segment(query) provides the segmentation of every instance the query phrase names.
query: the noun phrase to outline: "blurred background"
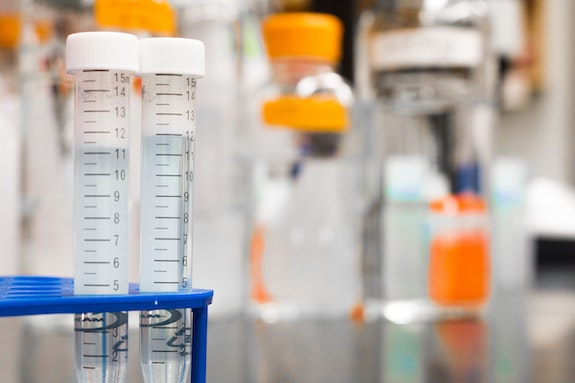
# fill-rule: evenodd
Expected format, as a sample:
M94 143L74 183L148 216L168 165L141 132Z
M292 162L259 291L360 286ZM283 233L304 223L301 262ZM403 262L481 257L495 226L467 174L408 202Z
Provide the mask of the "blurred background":
M210 316L208 355L208 382L284 383L361 382L409 383L432 382L565 382L574 380L575 324L575 156L575 86L575 3L559 0L0 0L0 275L73 275L72 233L74 137L72 77L65 73L65 40L69 33L97 30L118 30L142 36L181 36L202 40L206 45L207 76L198 81L196 175L194 183L194 286L216 290ZM379 211L393 200L377 187L382 172L369 167L378 150L371 147L377 103L398 96L401 84L373 75L362 47L380 32L429 28L423 12L410 21L410 9L444 11L447 20L470 4L472 16L456 25L481 30L482 60L490 77L480 82L490 89L477 102L488 110L472 117L483 133L473 137L482 177L487 177L482 191L472 190L485 201L491 238L490 298L480 302L481 312L465 311L405 320L388 310L391 277L385 277L389 242ZM329 94L348 111L352 134L298 126L290 136L269 138L252 127L262 125L258 107L287 88L274 66L283 58L271 55L260 27L268 16L284 12L319 12L334 15L342 21L341 54L330 61L326 72L342 75L336 82L315 78L316 93ZM348 271L317 288L301 288L303 297L320 290L312 312L290 306L298 294L270 304L268 293L274 294L274 283L261 287L254 266L258 245L275 227L273 218L283 214L295 222L306 218L288 216L291 212L310 211L333 218L333 227L345 226L352 239L342 241L339 232L318 231L322 241L333 245L326 255L343 254L349 262L339 265ZM75 382L72 316L0 318L0 382L15 383ZM130 235L130 280L137 283L139 250L140 118L135 112L131 122ZM273 264L266 277L278 284L278 297L306 280L303 270L336 275L338 259L315 265L303 259L302 265ZM337 159L356 166L343 186L311 166L318 158L324 161ZM130 357L127 382L139 382L137 313L131 313ZM267 152L258 152L261 147L291 148L289 167L273 162ZM346 302L343 315L324 315L332 301L321 299L337 290L334 301ZM316 171L316 182L304 189L290 188L293 180L303 183L302 169ZM360 300L371 298L387 306L372 315ZM140 83L132 82L132 111L139 110ZM462 66L452 69L458 79L478 69ZM422 281L401 271L396 274L406 285ZM291 231L287 248L302 238L302 232ZM319 202L336 189L341 195L323 205ZM324 212L345 210L342 222ZM271 125L296 126L284 116ZM303 233L325 224L311 220ZM438 158L454 148L440 145ZM282 248L271 234L265 243ZM426 67L418 67L407 74L425 73ZM389 92L379 91L388 84L394 84ZM428 258L417 263L427 270ZM400 173L412 171L403 162ZM392 142L385 133L380 142ZM380 59L382 69L390 62ZM356 198L358 204L343 204Z

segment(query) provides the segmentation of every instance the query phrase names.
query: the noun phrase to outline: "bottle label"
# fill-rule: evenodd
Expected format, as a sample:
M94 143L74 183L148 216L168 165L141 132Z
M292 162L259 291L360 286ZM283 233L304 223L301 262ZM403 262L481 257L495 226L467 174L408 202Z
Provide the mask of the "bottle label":
M386 159L383 177L385 184L385 197L390 202L418 202L429 201L447 195L449 191L449 183L445 176L434 170L432 168L423 157L412 155L391 155Z
M390 201L415 202L423 201L423 188L425 176L427 172L426 164L423 159L413 156L391 156L387 159L384 170L385 190L386 198Z
M456 27L433 27L431 28L407 29L381 33L374 37L371 46L372 67L377 70L392 70L410 68L434 67L439 68L462 67L473 67L478 65L481 61L483 53L481 34L478 30Z

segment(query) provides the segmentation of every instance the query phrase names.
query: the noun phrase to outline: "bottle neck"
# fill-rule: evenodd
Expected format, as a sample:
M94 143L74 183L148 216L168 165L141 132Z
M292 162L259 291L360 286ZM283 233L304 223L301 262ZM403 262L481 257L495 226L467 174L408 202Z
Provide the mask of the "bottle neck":
M306 77L334 71L334 64L330 62L317 59L301 58L280 58L272 60L271 64L272 78L275 83L283 87L290 88L294 88L300 80Z

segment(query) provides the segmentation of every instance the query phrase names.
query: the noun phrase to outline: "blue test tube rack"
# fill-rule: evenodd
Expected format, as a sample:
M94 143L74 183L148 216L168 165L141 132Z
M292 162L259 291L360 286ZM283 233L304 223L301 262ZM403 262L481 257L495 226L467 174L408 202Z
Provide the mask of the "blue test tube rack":
M206 383L206 365L208 305L212 303L213 291L209 290L194 289L190 292L164 293L140 293L138 285L131 283L129 294L121 295L74 295L73 280L69 278L38 276L12 276L0 277L0 317L22 316L46 314L72 314L90 312L105 312L166 309L191 308L193 313L192 332L192 358L191 383Z

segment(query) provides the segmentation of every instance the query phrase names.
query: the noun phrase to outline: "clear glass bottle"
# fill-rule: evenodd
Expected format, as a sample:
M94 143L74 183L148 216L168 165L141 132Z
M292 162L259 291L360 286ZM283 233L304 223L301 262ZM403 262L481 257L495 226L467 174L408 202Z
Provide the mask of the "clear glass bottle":
M0 275L13 275L17 272L20 247L20 185L21 153L21 140L18 122L19 105L17 91L18 87L17 72L17 51L21 22L20 14L14 1L7 1L0 6L0 56L0 176L3 186L0 190L0 210L2 214L0 218L0 227L4 228L0 236L0 246L4 251L3 261L0 265Z
M245 158L250 188L248 204L249 234L249 305L251 313L268 321L305 316L333 316L349 314L360 300L360 286L359 173L356 133L350 126L350 109L353 97L350 88L334 70L339 57L342 26L336 17L321 14L292 13L272 15L263 21L262 32L271 66L272 80L254 99L251 121L244 136L247 140Z
M533 92L528 65L521 64L529 49L525 14L529 5L521 1L490 1L491 46L498 61L498 72L497 97L499 109L486 110L484 118L492 120L494 125L500 125L502 129L495 129L492 168L490 203L491 209L493 274L492 283L493 299L491 303L505 305L507 301L520 299L531 287L533 275L533 252L532 239L527 227L526 202L526 193L529 181L530 166L528 159L512 154L505 144L505 118L500 112L517 110L525 107Z
M48 275L72 277L74 271L73 252L73 223L74 141L74 93L73 78L65 69L65 47L67 35L74 33L94 30L93 0L19 0L18 2L21 20L20 37L18 51L18 69L20 113L19 123L21 138L21 179L20 183L21 237L18 271L23 274ZM25 321L33 328L70 328L65 315L29 316Z
M241 312L242 294L242 249L244 224L240 205L241 199L236 153L242 83L241 21L244 11L244 0L194 0L174 2L179 18L179 36L198 39L205 43L207 76L197 86L202 96L197 101L198 126L205 127L197 131L197 138L200 143L195 153L193 246L194 264L193 287L210 287L218 292L218 299L214 300L211 318L233 315Z
M65 41L68 34L94 29L92 9L92 2L76 0L65 1L47 0L21 0L20 4L21 18L21 28L19 50L19 85L21 109L22 155L23 162L22 175L22 232L23 240L20 273L71 276L73 271L71 234L72 224L73 156L73 80L65 71Z
M439 2L424 0L380 0L375 9L365 12L360 19L357 36L356 79L361 104L367 116L362 123L369 125L370 134L365 149L368 156L368 191L371 211L380 234L374 243L367 243L366 264L371 265L365 280L374 281L368 288L367 304L369 312L402 322L429 315L427 280L429 238L426 223L429 202L437 198L464 193L483 195L487 187L490 144L490 126L478 118L480 112L490 101L492 89L492 61L488 46L487 6L484 0L450 0Z

